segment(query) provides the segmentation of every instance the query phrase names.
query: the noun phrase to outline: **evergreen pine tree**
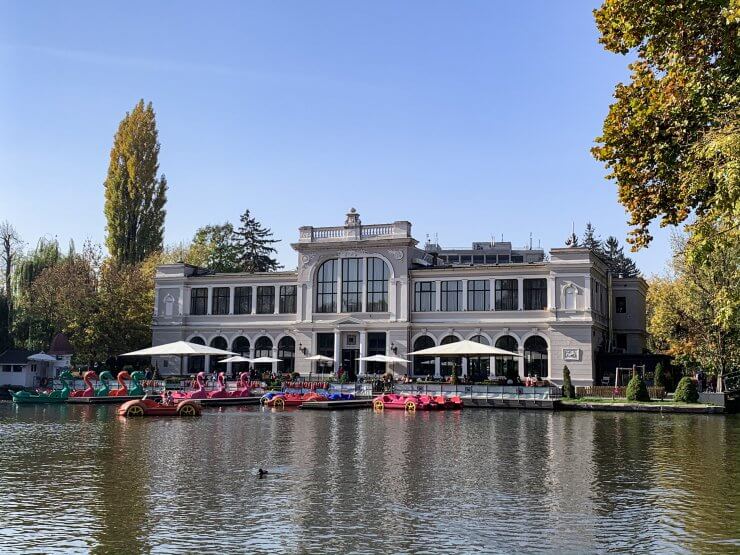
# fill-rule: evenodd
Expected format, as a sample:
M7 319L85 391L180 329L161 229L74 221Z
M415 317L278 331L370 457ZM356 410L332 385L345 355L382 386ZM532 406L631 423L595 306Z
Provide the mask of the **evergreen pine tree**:
M582 246L591 250L597 253L600 253L602 249L602 241L596 237L596 232L595 227L590 223L592 222L587 222L582 241Z
M234 233L234 241L238 254L238 259L241 267L241 271L250 273L259 272L275 271L281 267L272 255L278 251L271 245L280 241L272 238L271 228L264 228L261 223L251 216L248 208L240 218L241 225Z
M572 384L571 378L569 369L566 364L563 369L563 380L562 393L563 397L568 398L575 398L575 389Z
M145 106L144 101L140 100L131 113L126 113L114 137L107 177L104 184L105 192L105 205L104 210L107 220L106 246L114 259L120 264L134 264L142 261L150 254L162 248L167 184L164 176L156 177L159 169L158 158L160 147L154 112L151 103Z
M662 363L658 362L656 365L654 372L654 376L653 383L654 387L665 387L665 376Z
M635 277L639 275L639 271L634 261L623 253L623 247L619 246L619 241L613 236L609 236L604 243L603 250L603 254L607 261L609 268L615 276L631 277Z
M579 247L579 240L577 235L573 232L568 236L564 244L568 247Z
M651 400L645 383L639 374L636 371L628 384L626 392L626 397L628 401L636 401L647 402Z

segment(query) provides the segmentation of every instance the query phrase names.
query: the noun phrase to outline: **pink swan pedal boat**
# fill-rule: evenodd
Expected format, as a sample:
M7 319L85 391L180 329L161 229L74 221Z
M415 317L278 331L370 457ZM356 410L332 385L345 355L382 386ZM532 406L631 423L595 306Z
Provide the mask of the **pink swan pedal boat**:
M170 404L163 404L150 399L138 399L125 402L118 410L117 415L127 417L152 416L200 416L201 412L201 407L195 401L189 400L184 400Z
M245 397L249 397L251 394L251 390L248 379L249 379L249 372L241 372L237 384L237 390L230 392L230 397L234 398Z
M223 398L228 398L232 395L227 391L226 387L225 378L225 372L219 372L217 376L218 389L213 391L208 394L208 398L214 398L212 399Z
M172 396L174 400L202 399L209 398L205 388L205 372L199 372L196 376L195 381L198 388L187 392L174 392Z

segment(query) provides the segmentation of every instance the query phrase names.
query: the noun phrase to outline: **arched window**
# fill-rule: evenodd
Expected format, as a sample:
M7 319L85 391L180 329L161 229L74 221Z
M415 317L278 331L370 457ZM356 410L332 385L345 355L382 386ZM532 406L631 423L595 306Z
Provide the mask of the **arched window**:
M528 338L524 344L524 352L525 376L529 376L536 377L536 376L545 377L548 375L548 349L547 344L544 338L535 335Z
M282 373L292 373L295 369L295 340L289 336L284 336L278 343L278 351L277 358L282 359L282 362L278 363L278 371Z
M495 356L495 376L503 376L513 380L518 374L518 358L511 356ZM516 339L508 334L500 337L496 340L495 347L515 353L518 353L518 343Z
M454 368L458 377L460 374L462 363L462 357L458 356L456 357L441 357L440 361L441 373L442 376L450 376ZM443 345L454 343L461 340L456 336L450 335L442 339L440 344Z
M337 259L332 259L324 262L319 268L317 274L316 312L321 313L331 313L336 312L337 280Z
M417 376L433 376L435 371L435 357L425 356L413 355L413 374ZM430 336L424 335L415 340L413 346L414 351L430 348L435 346L434 340Z
M566 287L565 291L564 308L567 310L576 310L576 299L577 291L575 286L571 285Z
M212 373L216 373L226 370L226 364L221 363L219 362L228 356L226 355L210 355L209 371ZM218 336L211 339L210 346L217 349L228 350L228 345L226 339L220 336Z
M376 257L371 257L367 259L367 300L367 312L384 312L388 311L388 286L390 275L388 267L384 260Z
M266 357L272 357L272 349L273 345L272 341L269 337L261 336L255 342L255 358ZM260 374L267 373L271 373L272 369L272 363L259 363L254 365L256 371Z
M205 356L190 356L188 359L188 373L197 373L205 370ZM205 345L205 340L201 337L196 336L188 340L190 341L188 342L200 345Z
M490 357L474 357L470 356L468 360L468 375L471 380L475 382L480 382L489 378L490 368ZM490 344L487 338L481 335L472 336L470 340L481 344L488 345Z
M248 358L250 357L250 342L245 336L239 336L233 341L231 350L241 356ZM237 362L232 364L232 371L235 378L240 372L245 372L249 370L249 362Z

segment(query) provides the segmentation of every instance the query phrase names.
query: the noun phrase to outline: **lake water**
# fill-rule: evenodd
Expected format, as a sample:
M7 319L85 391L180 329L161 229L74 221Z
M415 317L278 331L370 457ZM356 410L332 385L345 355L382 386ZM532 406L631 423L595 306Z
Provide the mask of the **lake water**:
M199 419L118 419L114 407L72 406L20 406L0 401L0 552L194 553L295 553L654 552L740 552L740 417L468 409L446 413L273 411L259 408L207 409ZM258 467L270 469L267 479L257 479Z

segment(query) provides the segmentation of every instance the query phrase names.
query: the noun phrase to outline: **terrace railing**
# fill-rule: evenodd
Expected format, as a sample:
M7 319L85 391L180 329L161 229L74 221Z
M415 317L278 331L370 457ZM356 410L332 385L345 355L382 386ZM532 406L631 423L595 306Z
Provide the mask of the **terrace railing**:
M553 386L537 386L533 387L504 385L477 385L433 384L394 384L393 392L398 393L420 395L456 395L462 398L477 399L518 399L553 400L562 398L560 388Z

